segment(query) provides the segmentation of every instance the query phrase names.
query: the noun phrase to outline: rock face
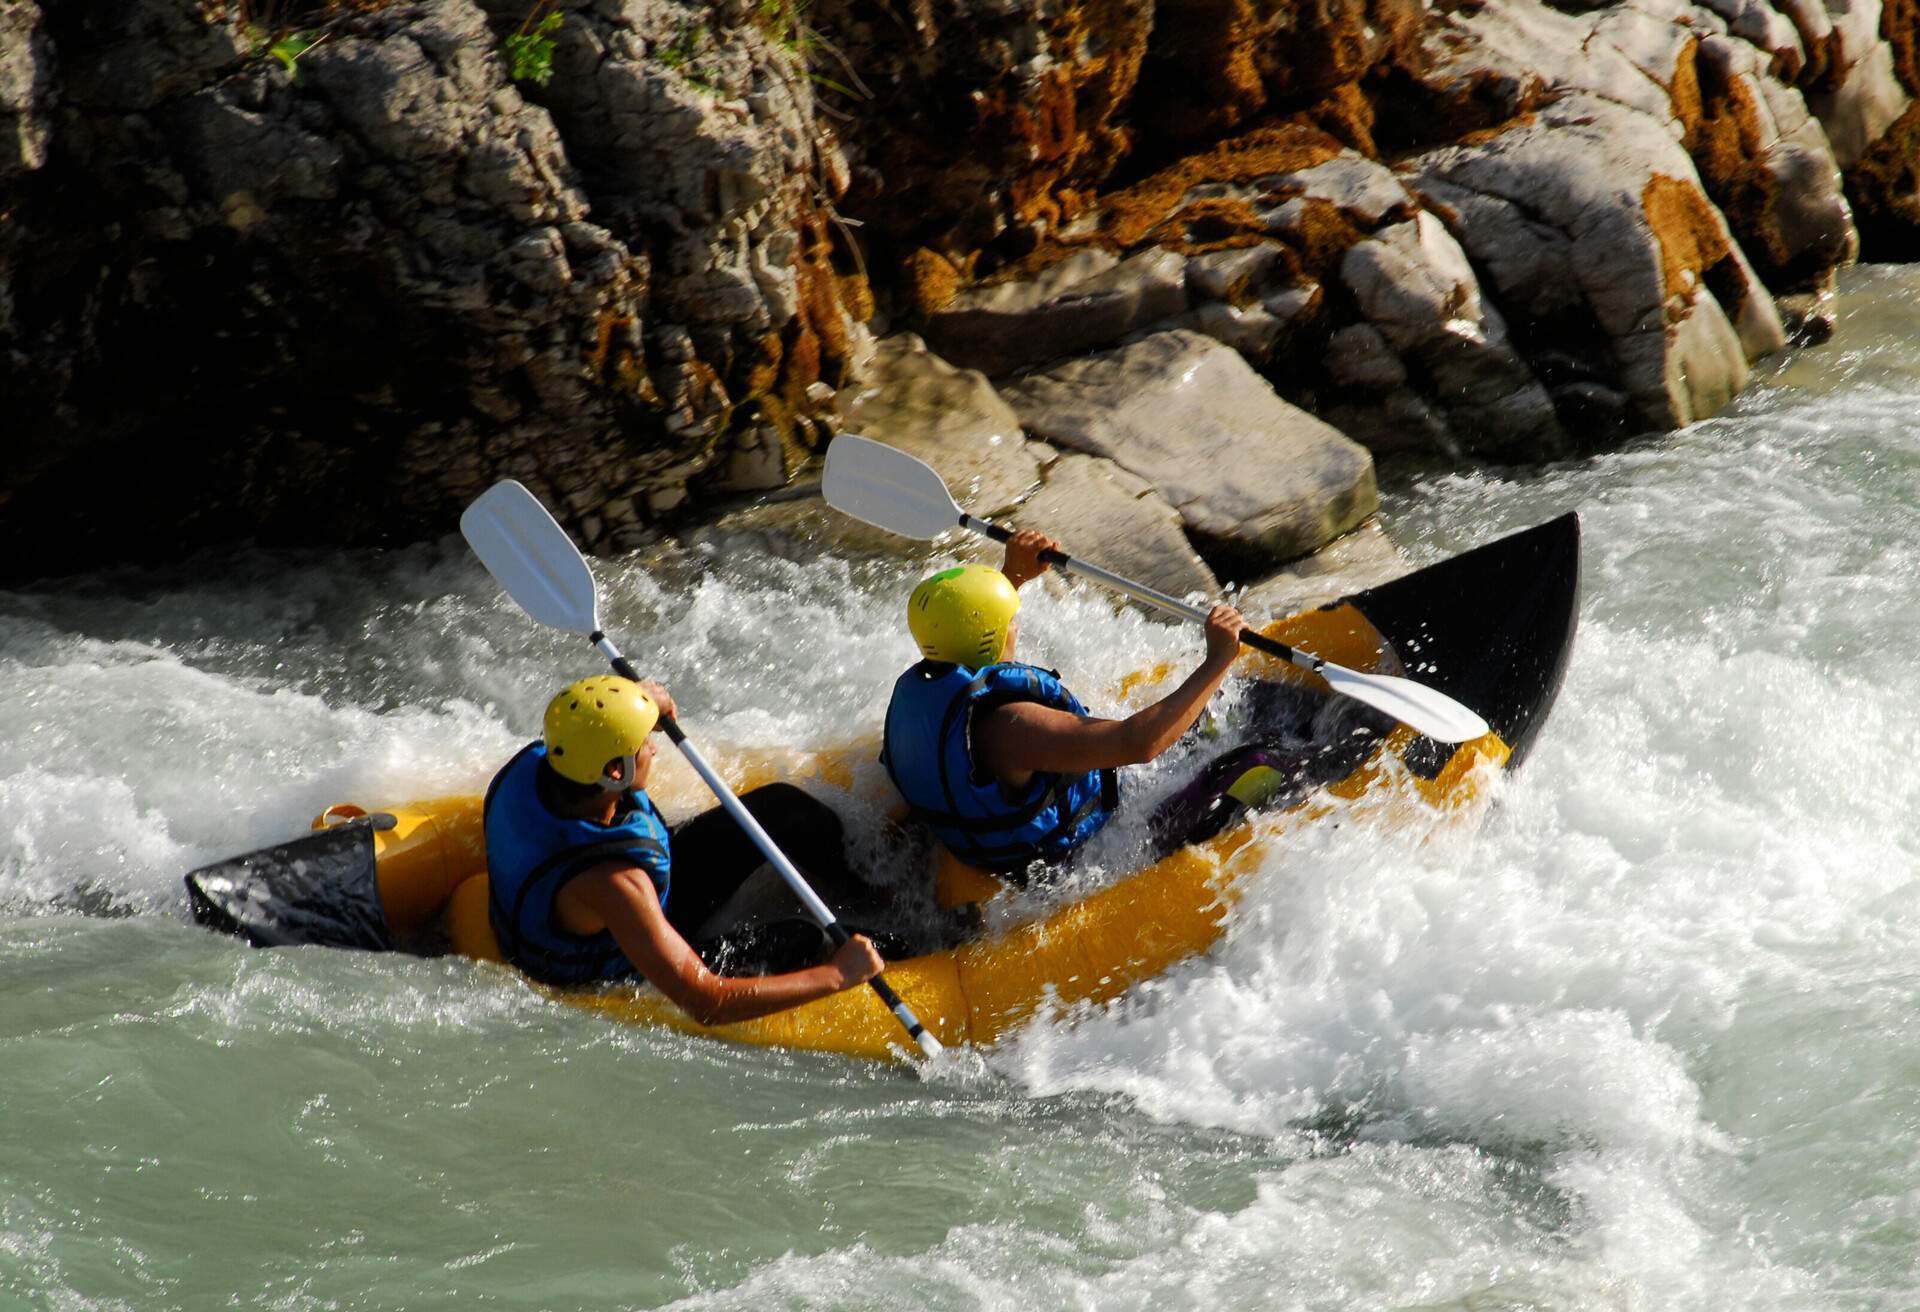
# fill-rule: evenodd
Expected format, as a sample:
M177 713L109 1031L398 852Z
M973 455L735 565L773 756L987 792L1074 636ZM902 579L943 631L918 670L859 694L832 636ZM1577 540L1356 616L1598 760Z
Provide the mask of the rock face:
M0 476L0 556L14 573L44 572L72 559L70 522L109 522L115 551L236 539L374 541L445 531L467 499L498 476L518 476L556 505L590 546L628 545L701 474L717 482L782 482L863 340L835 268L823 199L844 183L844 162L820 131L799 57L754 18L654 0L566 8L547 86L513 81L501 40L526 14L517 2L491 15L468 0L346 8L293 36L317 40L287 67L265 47L275 36L170 0L55 7L10 0L0 12L0 269L4 407L15 442L34 456Z
M1478 145L1431 152L1424 160L1419 186L1452 214L1497 297L1524 326L1536 365L1552 379L1557 409L1579 417L1585 430L1615 437L1688 423L1720 409L1747 381L1747 361L1782 347L1785 335L1771 300L1701 189L1680 147L1647 119L1591 97L1570 96L1527 124Z
M837 424L857 423L926 455L981 497L1030 516L1076 489L1159 522L1161 497L1216 565L1287 552L1352 518L1365 493L1330 488L1314 534L1279 530L1268 506L1201 510L1173 459L1044 451L998 403L1108 369L1129 405L1157 386L1153 352L1197 335L1239 355L1286 401L1378 451L1509 461L1560 457L1710 414L1744 385L1753 359L1820 330L1836 266L1920 251L1920 7L1911 0L979 0L876 6L861 0L404 0L0 1L0 402L10 458L0 470L0 575L12 579L231 541L361 543L440 535L493 478L522 478L590 548L618 549L707 514L718 497L783 487ZM551 50L526 59L530 24L557 15Z
M1549 458L1710 414L1745 383L1750 362L1819 325L1833 270L1857 254L1856 207L1882 249L1903 249L1914 231L1920 12L1874 0L1646 0L1417 5L1370 0L1318 6L1249 0L1226 7L1159 4L1146 34L1124 27L1115 47L1145 44L1126 113L1101 118L1130 128L1130 158L1173 162L1077 177L1044 205L1032 193L1053 184L1036 167L901 216L900 242L920 241L903 310L924 319L929 339L957 360L1009 375L1148 331L1191 327L1243 351L1286 395L1382 451L1422 447L1457 458ZM1045 117L1051 61L1076 58L1048 44L1036 9L1029 39L1004 48L1045 54L996 66L975 92L1028 105L1036 161L1076 123L1071 112ZM914 58L918 85L979 75L930 50ZM937 198L938 145L929 137L911 167L919 194ZM1597 275L1616 263L1628 272L1617 287Z

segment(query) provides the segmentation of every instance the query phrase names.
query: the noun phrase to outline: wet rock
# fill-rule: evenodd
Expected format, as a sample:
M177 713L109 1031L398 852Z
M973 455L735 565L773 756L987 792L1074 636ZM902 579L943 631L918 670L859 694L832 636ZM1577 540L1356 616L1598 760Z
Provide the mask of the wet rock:
M1236 352L1196 333L1179 331L1155 334L1114 351L1088 356L1009 383L1002 390L1031 435L1062 447L1108 458L1154 486L1178 509L1192 538L1221 557L1239 562L1282 560L1314 550L1370 515L1377 499L1368 452L1324 423L1280 400Z
M1836 290L1830 277L1826 286L1816 292L1793 293L1778 298L1778 304L1791 344L1795 346L1810 346L1825 343L1833 337L1837 321Z
M1038 528L1066 544L1069 552L1177 597L1195 593L1218 596L1220 583L1184 536L1182 515L1150 484L1113 461L1083 454L1050 452L1053 458L1042 468L1043 485L1009 517L1012 526ZM1036 448L1047 452L1045 444L1034 443Z

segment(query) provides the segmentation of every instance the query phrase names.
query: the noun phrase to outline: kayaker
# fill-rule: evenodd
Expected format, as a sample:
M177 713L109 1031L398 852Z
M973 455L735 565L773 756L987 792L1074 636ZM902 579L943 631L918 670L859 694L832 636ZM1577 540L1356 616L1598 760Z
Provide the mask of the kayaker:
M887 714L882 762L911 810L961 861L1024 884L1034 863L1058 863L1083 845L1110 819L1119 803L1117 767L1153 761L1193 725L1232 667L1245 621L1233 607L1216 605L1206 625L1206 655L1201 665L1168 695L1121 721L1092 717L1056 674L1016 660L1018 588L1048 569L1039 556L1059 543L1035 530L1021 530L1007 544L1003 569L971 564L938 572L918 585L908 601L908 624L924 658L897 679Z
M748 835L718 806L670 831L645 789L657 750L652 735L662 710L675 714L673 699L658 685L607 675L577 681L554 698L546 709L542 736L511 758L489 785L483 809L490 882L490 920L506 959L536 979L563 987L641 976L701 1024L720 1024L760 1017L864 983L881 971L882 958L867 937L856 934L823 964L780 974L730 978L714 972L689 941L764 859ZM740 800L831 906L841 910L875 901L876 892L846 867L840 819L828 808L793 785L775 783L748 791Z

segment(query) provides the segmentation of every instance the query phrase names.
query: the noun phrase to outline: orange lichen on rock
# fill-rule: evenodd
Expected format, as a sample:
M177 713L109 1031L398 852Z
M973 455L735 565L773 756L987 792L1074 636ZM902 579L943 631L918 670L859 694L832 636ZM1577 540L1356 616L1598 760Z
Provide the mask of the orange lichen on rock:
M782 367L776 392L794 413L810 409L806 397L809 386L819 380L836 386L846 378L852 353L849 317L841 296L842 282L832 263L833 235L824 213L810 201L803 202L795 225L802 242L794 260L800 309L785 333Z
M1901 83L1910 94L1920 96L1920 0L1882 0L1881 34L1892 48L1896 73Z
M1458 145L1462 147L1475 147L1489 142L1507 133L1530 126L1537 121L1537 115L1531 111L1526 111L1504 121L1466 133L1459 138Z
M622 315L609 306L600 310L596 320L595 341L587 356L587 363L590 374L597 378L603 378L609 361L614 331L631 323L630 317Z
M1375 106L1355 82L1342 84L1311 107L1292 116L1289 121L1322 131L1356 152L1377 160L1382 155L1374 137Z
M977 139L993 146L1012 169L1006 190L1016 220L1045 232L1072 218L1083 202L1082 189L1103 179L1131 147L1131 132L1114 118L1131 97L1146 47L1146 31L1133 0L1090 0L1065 6L1048 26L1048 45L1059 57L1034 83L1006 86L976 97Z
M1303 201L1303 213L1291 236L1292 245L1308 270L1331 272L1350 248L1370 235L1368 231L1361 228L1337 205L1326 199L1310 197Z
M1125 248L1138 244L1163 225L1193 189L1209 183L1248 184L1267 176L1302 171L1336 157L1343 147L1321 130L1296 123L1264 126L1186 158L1132 186L1103 198L1100 243Z
M855 322L866 323L872 319L876 311L876 304L869 278L864 272L837 275L841 302L847 313Z
M1198 200L1182 207L1165 223L1157 227L1150 235L1160 245L1193 253L1257 244L1267 239L1265 223L1246 200L1229 197L1211 197Z
M662 407L663 401L647 369L644 357L631 346L637 330L636 318L604 306L597 315L593 345L588 350L585 363L590 377L613 389L633 396L649 406Z
M1722 263L1730 259L1733 251L1720 223L1718 211L1693 182L1654 173L1643 190L1641 205L1659 249L1669 322L1685 318L1700 287L1711 279L1718 280ZM1722 307L1731 317L1739 308L1738 303Z
M1725 217L1741 246L1771 286L1785 288L1804 275L1796 252L1785 248L1781 232L1769 217L1779 180L1761 163L1767 146L1764 112L1746 79L1725 77L1699 59L1699 42L1689 42L1678 60L1671 90L1673 111L1683 130L1682 145L1691 155L1705 191Z
M943 254L922 246L907 258L904 269L906 290L914 312L922 318L928 317L946 307L958 292L963 278L962 272Z
M1183 0L1179 5L1158 5L1150 55L1154 75L1143 106L1154 124L1154 135L1181 141L1233 130L1256 118L1268 106L1268 91L1256 57L1256 44L1271 33L1256 13L1252 0Z
M1845 192L1858 226L1862 259L1910 261L1920 259L1920 100L1916 100L1867 150L1845 176ZM1920 98L1920 0L1883 0L1880 34L1891 46L1897 79L1908 92Z
M1371 113L1359 88L1361 80L1391 65L1415 60L1427 15L1419 0L1182 0L1158 4L1141 96L1152 135L1176 142L1240 130L1268 115L1297 114L1371 156Z
M1689 137L1696 132L1704 115L1704 109L1698 62L1699 40L1695 38L1688 41L1677 58L1674 77L1668 88L1673 113Z

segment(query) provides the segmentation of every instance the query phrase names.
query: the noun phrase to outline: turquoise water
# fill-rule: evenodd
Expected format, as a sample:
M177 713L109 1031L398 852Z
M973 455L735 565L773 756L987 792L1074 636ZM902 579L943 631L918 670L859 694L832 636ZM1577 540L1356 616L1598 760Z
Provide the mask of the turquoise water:
M1327 827L1270 850L1222 946L1106 1010L1044 1020L989 1053L959 1053L919 1079L903 1071L624 1029L543 999L491 967L303 949L256 953L191 926L177 877L193 865L293 833L327 803L478 790L561 680L597 670L590 648L537 629L502 600L456 539L400 553L232 557L0 596L0 1308L552 1308L1905 1308L1920 1303L1920 1028L1909 1019L1920 990L1920 675L1910 654L1920 620L1920 358L1910 321L1920 273L1876 267L1849 276L1838 339L1787 361L1725 417L1578 465L1415 479L1388 496L1382 522L1416 563L1576 508L1587 532L1581 636L1559 706L1533 756L1480 827L1429 834ZM906 568L691 555L604 564L607 622L637 663L664 676L709 753L833 744L874 723L908 646L893 624ZM1028 601L1022 646L1091 692L1152 659L1197 656L1197 637L1056 584ZM698 805L696 784L676 765L662 783L672 813Z

